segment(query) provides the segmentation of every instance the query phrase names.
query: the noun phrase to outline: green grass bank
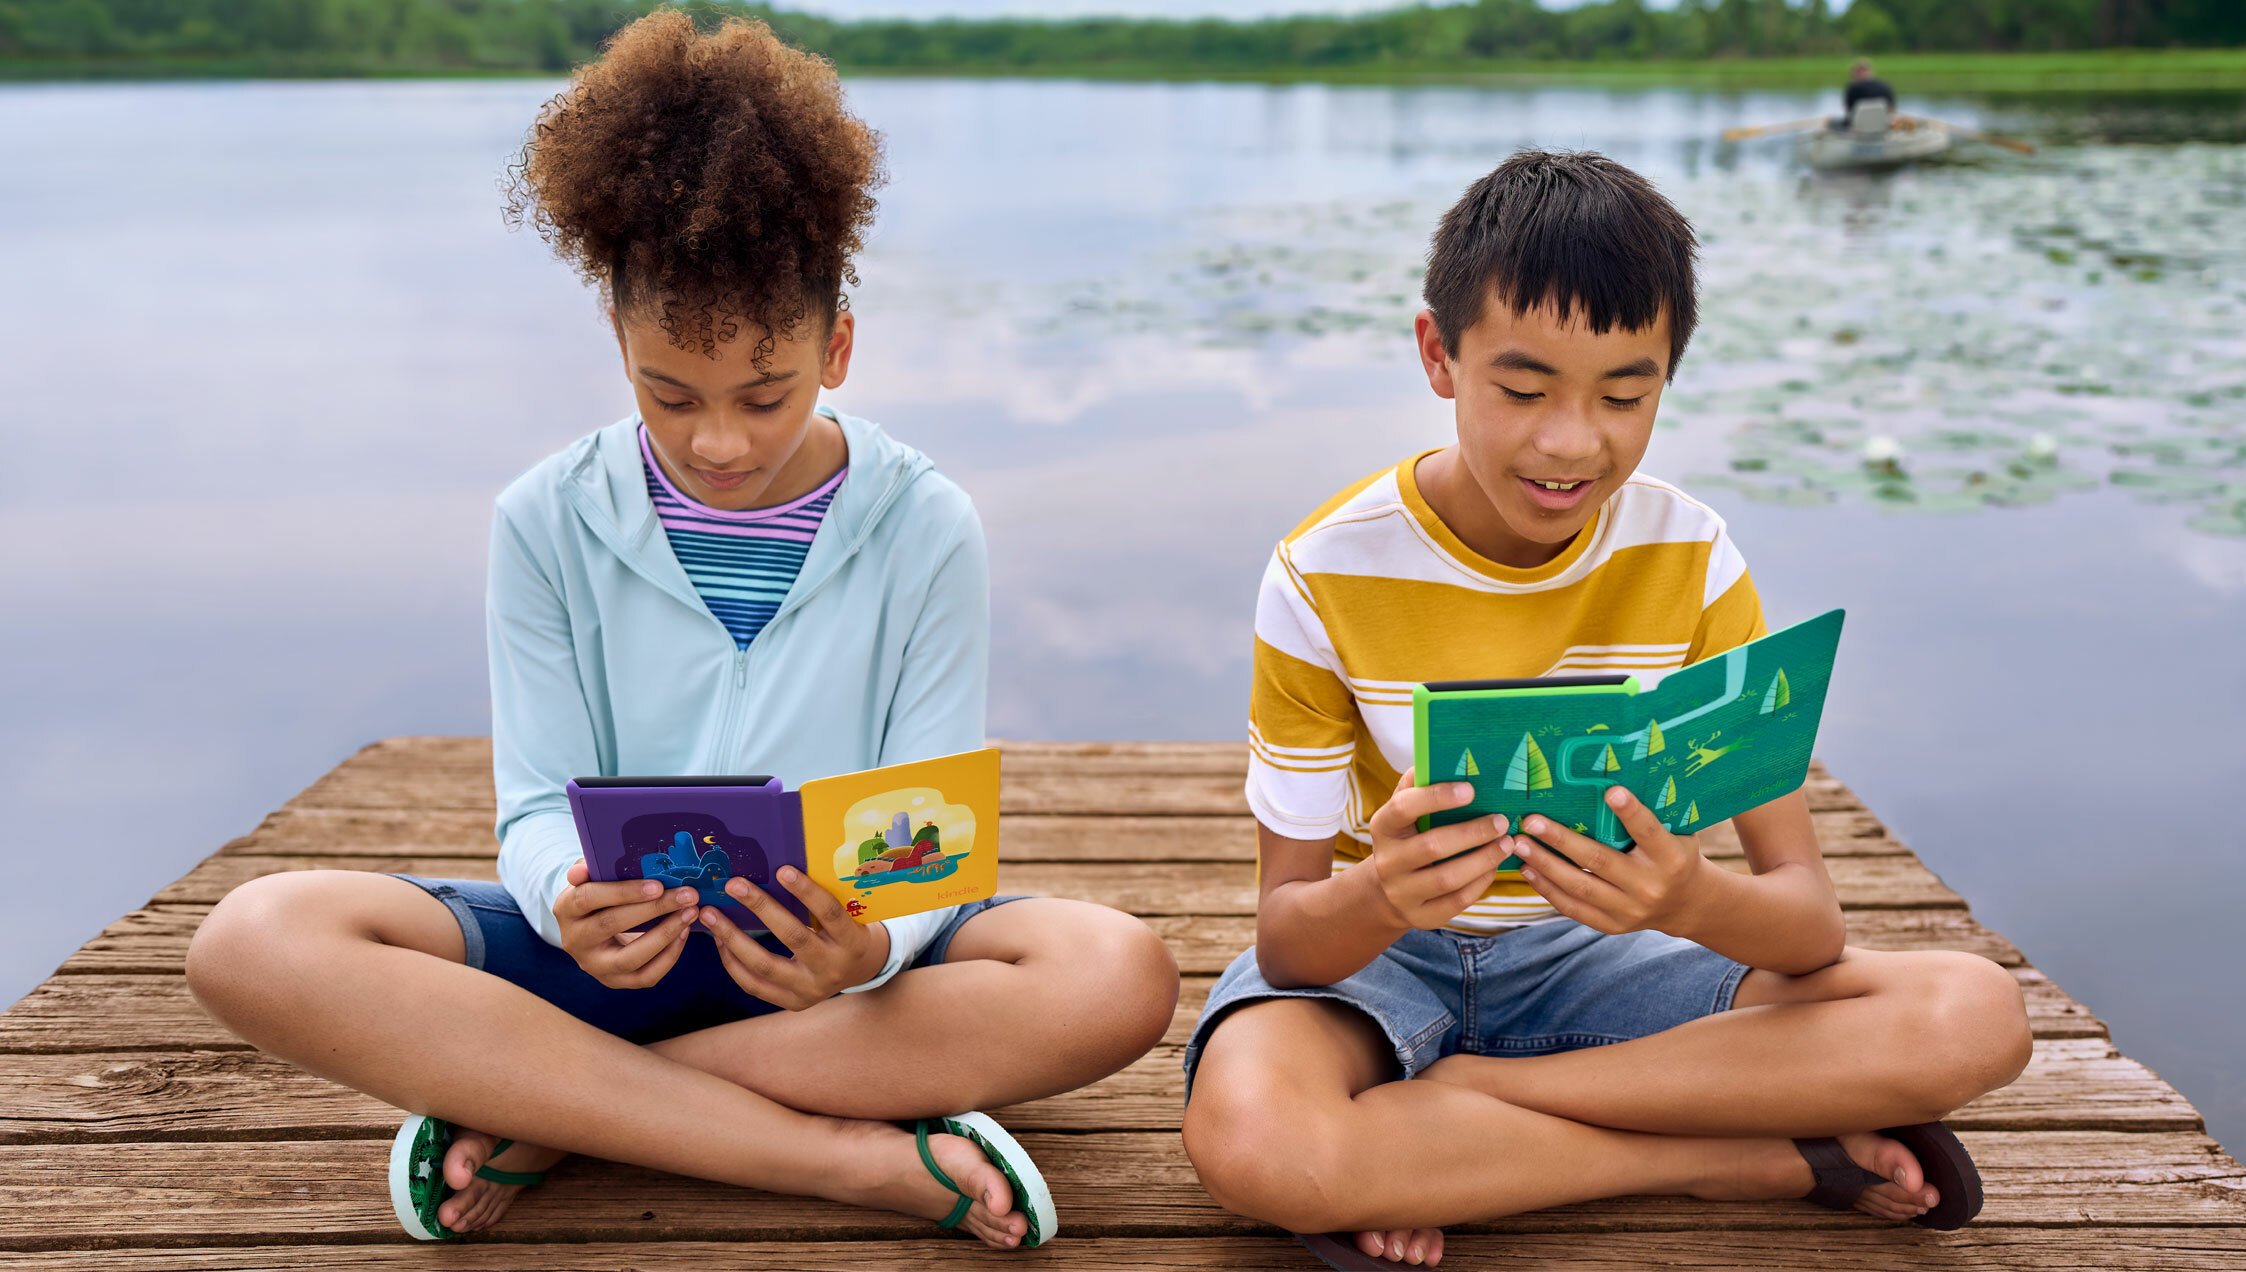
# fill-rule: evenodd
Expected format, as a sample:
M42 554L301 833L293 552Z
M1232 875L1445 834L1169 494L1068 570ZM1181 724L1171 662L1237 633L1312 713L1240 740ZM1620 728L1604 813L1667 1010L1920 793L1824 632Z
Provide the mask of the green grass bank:
M1678 87L1725 90L1835 88L1845 79L1846 57L1816 56L1761 59L1542 61L1379 62L1349 66L1231 68L1194 65L1109 62L1030 65L956 64L920 67L841 66L847 76L1023 78L1389 85L1580 86L1626 88ZM2052 53L1897 53L1877 58L1878 72L1905 93L2121 93L2246 91L2246 48L2235 49L2107 50ZM0 81L339 78L551 77L560 71L499 66L391 64L323 54L313 57L54 59L0 58Z

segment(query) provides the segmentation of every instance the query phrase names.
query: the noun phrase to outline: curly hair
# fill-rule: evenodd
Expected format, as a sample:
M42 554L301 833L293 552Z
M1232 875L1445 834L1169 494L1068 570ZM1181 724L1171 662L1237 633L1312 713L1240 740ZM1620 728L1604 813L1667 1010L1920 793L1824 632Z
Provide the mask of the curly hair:
M785 45L764 22L731 17L706 34L683 12L655 10L615 33L601 58L577 69L568 88L545 103L505 181L507 221L517 228L526 221L618 310L655 315L674 345L711 354L747 320L766 329L753 356L760 362L811 315L830 323L843 301L840 287L858 282L853 260L876 208L871 192L883 181L879 137L846 109L832 63Z

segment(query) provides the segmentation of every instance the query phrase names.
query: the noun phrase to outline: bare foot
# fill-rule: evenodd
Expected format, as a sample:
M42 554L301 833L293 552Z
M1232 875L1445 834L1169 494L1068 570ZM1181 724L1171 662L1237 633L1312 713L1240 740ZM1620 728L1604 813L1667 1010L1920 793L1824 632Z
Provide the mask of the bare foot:
M1927 1184L1917 1158L1901 1143L1874 1132L1856 1132L1835 1137L1854 1164L1881 1176L1884 1181L1864 1188L1854 1207L1872 1217L1904 1222L1924 1213L1939 1202L1939 1191ZM1815 1184L1813 1169L1789 1140L1752 1141L1760 1147L1755 1150L1756 1162L1740 1172L1738 1188L1723 1191L1727 1198L1804 1198Z
M487 1164L509 1171L534 1172L546 1170L566 1156L564 1152L521 1143L511 1144L494 1162L492 1152L498 1137L465 1128L456 1128L454 1139L446 1152L443 1169L446 1182L455 1191L438 1206L438 1221L455 1232L473 1231L490 1226L503 1215L523 1186L506 1184L476 1177L475 1171Z
M1359 1251L1372 1258L1380 1258L1415 1266L1434 1266L1440 1262L1443 1246L1443 1232L1437 1228L1421 1228L1359 1232L1354 1240Z
M1904 1222L1924 1213L1940 1201L1938 1191L1926 1183L1918 1160L1902 1143L1873 1132L1857 1132L1836 1137L1855 1164L1882 1176L1885 1182L1867 1187L1856 1201L1856 1208L1875 1217ZM1814 1181L1805 1160L1802 1164L1802 1193L1806 1193Z
M975 1202L957 1228L998 1249L1015 1249L1026 1236L1029 1221L1014 1206L1012 1186L1002 1171L969 1139L935 1132L929 1136L929 1148L944 1173ZM870 1140L869 1182L845 1200L938 1221L950 1215L960 1196L940 1184L921 1162L913 1134L885 1124L865 1123Z

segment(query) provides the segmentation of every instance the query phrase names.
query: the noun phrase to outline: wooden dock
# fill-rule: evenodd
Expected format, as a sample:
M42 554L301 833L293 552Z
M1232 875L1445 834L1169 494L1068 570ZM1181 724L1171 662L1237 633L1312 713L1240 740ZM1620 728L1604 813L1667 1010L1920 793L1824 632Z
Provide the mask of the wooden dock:
M183 954L196 924L228 889L256 874L321 867L494 878L487 740L396 738L366 748L87 944L0 1020L0 1269L398 1268L988 1268L1012 1263L1095 1268L1312 1267L1307 1255L1275 1232L1220 1210L1200 1188L1180 1145L1180 1045L1216 973L1252 938L1254 833L1240 796L1246 753L1236 744L1018 744L1005 747L1004 889L1091 898L1142 916L1172 944L1186 980L1166 1041L1130 1069L1081 1092L995 1111L1030 1146L1053 1185L1065 1233L1045 1251L1003 1257L912 1219L574 1159L520 1198L499 1227L444 1248L410 1242L396 1227L383 1173L398 1111L249 1050L197 1010L183 983ZM1838 781L1817 768L1806 791L1855 944L1886 949L1937 947L1975 951L2011 969L2024 989L2037 1043L2025 1075L1950 1119L1981 1164L1987 1208L1968 1229L1942 1235L1791 1202L1723 1204L1625 1197L1453 1230L1444 1267L1898 1267L2246 1269L2246 1176L2179 1092L2115 1049L2103 1024L1986 927ZM1727 824L1702 835L1711 855L1744 870Z

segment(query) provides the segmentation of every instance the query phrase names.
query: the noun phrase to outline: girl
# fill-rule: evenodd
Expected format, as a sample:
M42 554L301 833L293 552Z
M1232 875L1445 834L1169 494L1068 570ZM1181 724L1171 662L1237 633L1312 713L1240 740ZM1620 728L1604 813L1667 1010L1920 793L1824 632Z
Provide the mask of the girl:
M638 411L535 466L499 496L491 543L488 618L501 884L316 870L254 879L223 899L192 942L187 976L199 1002L252 1044L410 1111L391 1159L400 1222L424 1239L484 1228L567 1152L920 1215L1003 1248L1038 1245L1056 1230L1049 1192L1020 1146L973 1107L1031 1100L1099 1080L1150 1050L1172 1018L1178 976L1163 942L1134 918L1080 901L1005 898L864 926L801 876L779 879L813 910L805 925L741 878L728 886L772 931L753 939L682 887L588 880L562 786L578 774L776 772L798 781L983 746L988 614L984 541L967 496L871 423L818 404L848 373L855 319L838 298L873 211L877 139L844 109L833 68L738 18L704 35L683 14L663 10L632 24L542 112L511 177L510 216L530 223L603 294Z

